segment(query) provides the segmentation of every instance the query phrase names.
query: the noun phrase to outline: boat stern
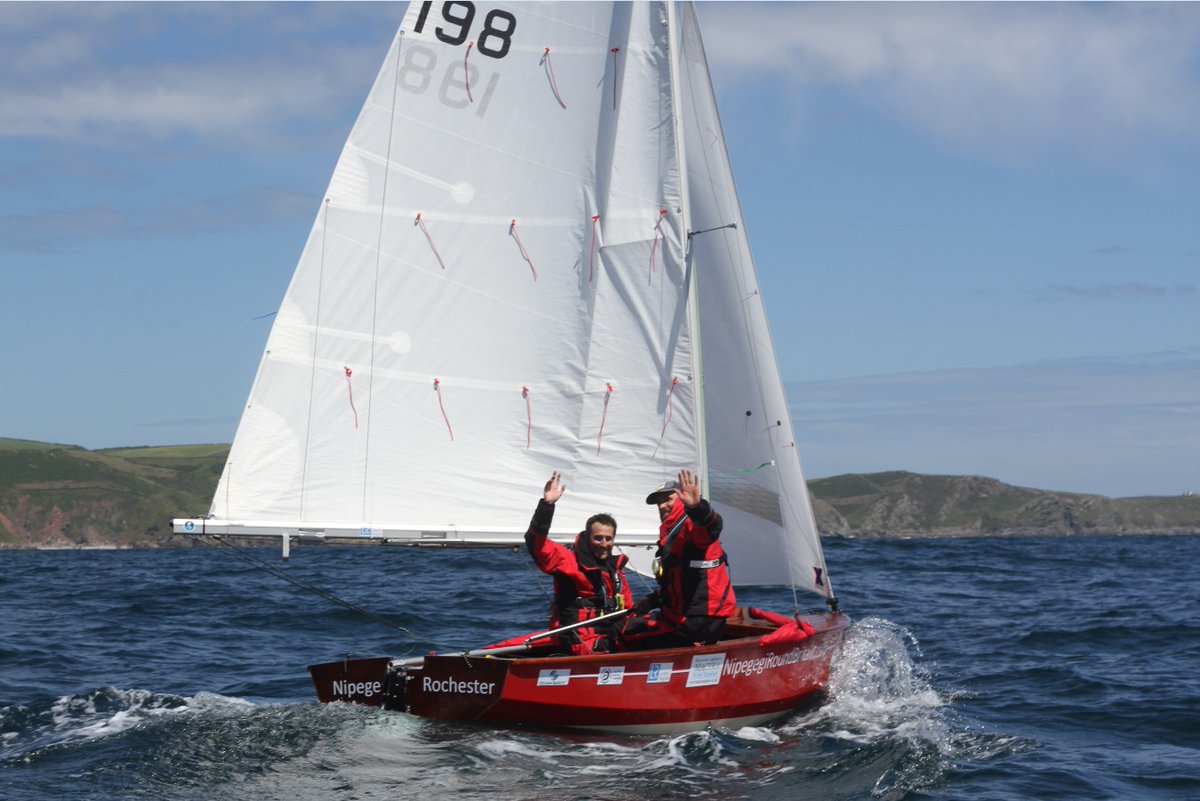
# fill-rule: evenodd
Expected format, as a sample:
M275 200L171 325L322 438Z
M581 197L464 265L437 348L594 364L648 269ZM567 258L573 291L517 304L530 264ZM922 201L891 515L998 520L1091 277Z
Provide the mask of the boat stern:
M322 703L341 702L380 707L392 711L403 711L430 718L468 720L480 718L501 698L509 662L488 657L470 657L463 655L431 655L425 658L398 660L387 657L348 659L308 666L318 699Z
M347 659L308 666L319 702L328 703L337 701L388 708L397 708L394 702L389 703L389 697L394 695L403 699L402 679L397 686L397 676L390 666L393 661L389 656L357 659ZM404 708L402 702L398 708Z

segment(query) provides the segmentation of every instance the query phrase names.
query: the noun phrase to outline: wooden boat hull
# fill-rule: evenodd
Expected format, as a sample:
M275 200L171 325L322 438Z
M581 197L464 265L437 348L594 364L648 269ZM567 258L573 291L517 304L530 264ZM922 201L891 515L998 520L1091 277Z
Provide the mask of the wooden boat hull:
M839 651L849 619L834 613L803 617L814 628L810 636L769 641L777 627L739 617L722 642L709 646L583 656L466 656L458 654L431 654L418 660L358 659L310 666L320 701L344 701L381 706L435 719L470 720L498 724L650 734L672 733L701 729L709 725L731 727L762 724L818 698L828 681L831 659Z

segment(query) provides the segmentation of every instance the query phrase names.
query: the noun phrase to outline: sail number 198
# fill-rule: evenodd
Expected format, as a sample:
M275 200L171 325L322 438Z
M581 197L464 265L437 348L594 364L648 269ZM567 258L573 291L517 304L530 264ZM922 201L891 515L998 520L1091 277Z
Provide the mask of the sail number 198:
M510 13L500 9L493 9L487 13L475 44L481 55L499 59L507 55L512 43L512 37L516 27L516 18ZM442 24L435 28L435 36L444 43L457 46L467 41L476 15L475 3L464 0L452 0L441 5ZM433 4L432 0L426 0L422 4L413 30L417 33L422 32Z

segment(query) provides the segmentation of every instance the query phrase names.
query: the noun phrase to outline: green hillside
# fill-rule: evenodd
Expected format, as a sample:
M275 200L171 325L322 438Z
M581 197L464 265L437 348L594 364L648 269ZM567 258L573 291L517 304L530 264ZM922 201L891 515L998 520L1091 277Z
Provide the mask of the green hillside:
M130 448L90 451L80 447L0 438L0 548L153 547L183 542L170 536L169 518L206 514L230 446L221 444ZM985 477L925 475L899 472L842 475L809 482L819 527L824 536L889 537L933 537L1172 533L1200 533L1200 495L1113 499L1092 495L1050 492L1013 486Z
M90 451L79 447L0 439L0 547L160 546L169 534L167 522L172 516L205 514L229 448L225 445L211 445Z
M1200 495L1114 499L1103 496L1045 491L1014 486L986 477L925 475L901 472L843 475L809 482L822 534L883 537L912 536L1072 535L1156 533L1200 533Z

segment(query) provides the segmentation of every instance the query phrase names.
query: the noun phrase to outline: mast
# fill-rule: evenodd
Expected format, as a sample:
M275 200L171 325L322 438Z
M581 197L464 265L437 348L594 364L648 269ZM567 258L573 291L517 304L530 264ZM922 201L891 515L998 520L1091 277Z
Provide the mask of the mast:
M704 405L704 385L698 281L691 244L691 226L686 149L682 127L683 111L681 103L680 59L683 51L682 28L680 24L675 0L666 2L670 69L673 130L680 186L681 205L678 211L681 219L682 246L685 266L688 317L692 334L691 367L693 378L693 403L697 422L696 455L702 493L709 497L708 454Z

